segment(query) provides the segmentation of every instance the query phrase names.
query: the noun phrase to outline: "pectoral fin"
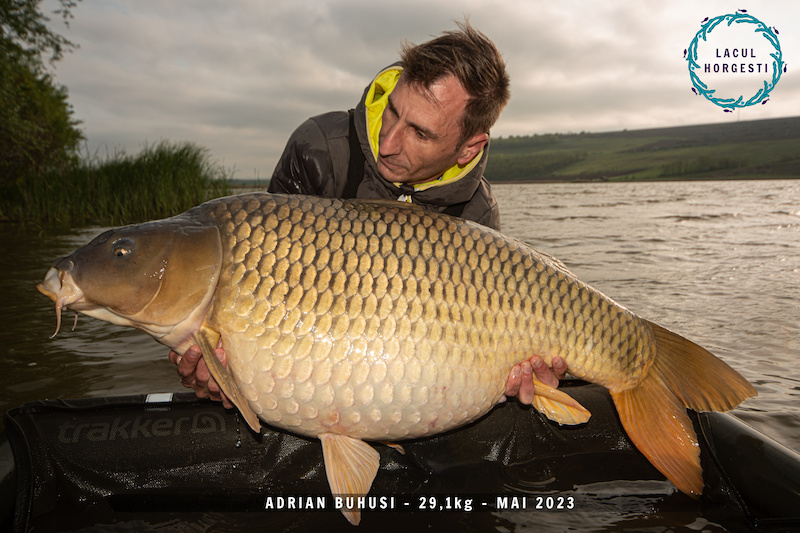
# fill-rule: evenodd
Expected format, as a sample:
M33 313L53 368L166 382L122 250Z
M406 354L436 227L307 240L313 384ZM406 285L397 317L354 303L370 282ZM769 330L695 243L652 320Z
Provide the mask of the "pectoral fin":
M532 405L537 410L543 414L549 419L563 425L574 425L584 423L589 420L591 413L579 403L567 394L543 383L534 378L535 394Z
M243 396L238 386L229 371L222 364L216 356L215 351L220 335L215 331L203 325L195 335L195 339L200 348L204 359L211 375L217 382L220 388L240 412L251 429L256 433L260 433L261 429L260 421Z
M363 496L368 493L380 465L380 455L372 446L361 440L346 436L327 433L319 435L322 445L325 469L332 494L346 496ZM354 525L358 525L360 521L360 510L353 508L342 507L342 512L349 522Z

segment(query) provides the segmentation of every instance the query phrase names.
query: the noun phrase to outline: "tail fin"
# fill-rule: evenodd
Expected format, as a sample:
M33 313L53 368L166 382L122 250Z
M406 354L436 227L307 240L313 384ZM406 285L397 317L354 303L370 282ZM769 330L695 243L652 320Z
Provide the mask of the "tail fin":
M686 407L702 412L711 411L729 411L748 398L756 396L758 392L747 380L723 361L694 343L653 323L649 323L655 336L657 348L657 361L662 360L659 366L672 390L676 393Z
M648 460L683 492L696 497L702 493L703 485L697 438L686 411L686 407L699 411L727 411L757 393L750 383L724 362L703 348L655 324L647 322L653 331L656 345L656 355L652 366L641 383L633 389L611 393L623 425L632 441Z

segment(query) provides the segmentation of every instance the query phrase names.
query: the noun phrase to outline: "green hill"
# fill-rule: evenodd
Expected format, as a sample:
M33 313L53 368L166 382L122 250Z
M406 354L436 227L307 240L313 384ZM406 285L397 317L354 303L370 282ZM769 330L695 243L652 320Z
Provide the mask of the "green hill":
M800 178L800 117L718 124L602 133L554 134L509 137L492 139L491 150L486 176L492 181L591 181Z

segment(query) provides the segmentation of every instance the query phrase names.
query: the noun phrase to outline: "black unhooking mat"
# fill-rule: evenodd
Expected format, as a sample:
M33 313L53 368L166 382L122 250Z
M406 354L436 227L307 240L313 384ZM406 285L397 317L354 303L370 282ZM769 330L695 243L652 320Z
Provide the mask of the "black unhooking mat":
M670 514L692 523L698 515L731 531L784 531L800 525L800 457L727 415L701 415L693 417L701 442L706 489L699 503L674 490L631 444L622 429L609 395L602 387L566 380L560 387L593 412L589 423L575 427L559 427L529 408L510 401L470 426L431 438L401 442L406 454L382 444L374 444L381 456L381 466L368 497L358 503L365 508L357 530L339 513L326 481L319 441L267 428L256 436L236 412L224 410L219 404L195 399L192 393L32 402L5 413L6 436L12 447L17 495L7 525L17 531L131 531L156 529L166 531L414 531L425 529L448 531L513 531L527 524L552 524L569 517L576 529L593 523L592 507L610 494L590 488L611 481L611 493L649 496L650 516ZM621 509L622 517L609 531L648 526L646 515ZM15 478L7 471L1 483L7 487Z

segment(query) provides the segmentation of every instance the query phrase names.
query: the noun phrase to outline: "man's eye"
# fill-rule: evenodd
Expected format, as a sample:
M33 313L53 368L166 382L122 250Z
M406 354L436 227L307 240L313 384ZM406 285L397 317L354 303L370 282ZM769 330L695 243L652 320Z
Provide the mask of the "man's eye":
M423 140L428 140L428 136L423 132L420 130L415 130L416 135L418 139Z

